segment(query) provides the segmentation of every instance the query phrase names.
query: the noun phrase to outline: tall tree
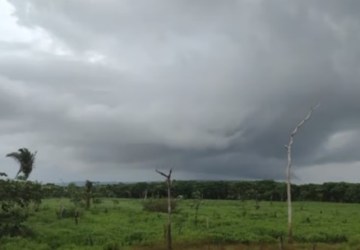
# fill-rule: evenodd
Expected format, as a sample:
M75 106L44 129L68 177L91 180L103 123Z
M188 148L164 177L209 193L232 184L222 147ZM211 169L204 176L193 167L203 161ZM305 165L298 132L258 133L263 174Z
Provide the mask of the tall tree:
M34 153L30 152L27 148L20 148L17 152L13 152L6 155L6 157L10 157L16 160L20 165L19 170L17 173L15 178L20 178L19 174L23 172L23 176L20 177L25 180L29 178L29 176L32 171L34 166L35 158L37 152L35 151Z
M165 177L166 179L167 189L167 193L168 199L167 197L168 203L168 218L166 234L167 244L167 250L171 250L172 249L172 245L171 226L171 211L172 213L171 206L171 179L172 169L170 169L169 174L166 174L158 170L156 170L157 173Z
M292 224L292 214L291 193L291 171L292 159L291 155L292 151L292 146L294 142L294 137L297 133L298 131L305 123L307 121L311 118L313 112L318 106L319 105L312 107L304 119L300 121L292 132L291 132L289 141L288 145L284 145L287 150L287 158L288 160L286 173L287 181L287 193L288 213L288 242L291 243L293 239Z

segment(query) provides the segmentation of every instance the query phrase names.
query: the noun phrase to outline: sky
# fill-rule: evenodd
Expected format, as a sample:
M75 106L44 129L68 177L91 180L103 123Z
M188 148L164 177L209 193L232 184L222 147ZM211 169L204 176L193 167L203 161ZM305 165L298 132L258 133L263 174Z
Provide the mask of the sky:
M232 0L226 1L204 0L153 0L77 0L59 1L37 0L0 0L0 157L1 171L15 177L19 165L4 155L24 147L37 152L35 167L29 179L44 182L64 182L89 180L130 182L162 180L154 169L166 170L174 168L173 179L235 180L260 179L284 180L287 158L285 146L292 130L305 116L313 105L321 104L296 135L293 147L293 180L298 183L319 183L331 181L360 182L360 15L360 1L354 0L273 0Z

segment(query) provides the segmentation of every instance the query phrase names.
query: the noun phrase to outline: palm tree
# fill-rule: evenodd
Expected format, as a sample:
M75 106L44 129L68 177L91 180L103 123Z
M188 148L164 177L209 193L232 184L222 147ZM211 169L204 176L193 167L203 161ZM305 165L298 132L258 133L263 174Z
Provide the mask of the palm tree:
M16 160L20 165L19 171L17 173L15 178L19 178L19 174L22 172L23 174L22 179L26 180L29 176L33 169L35 158L37 152L35 151L34 153L30 152L27 148L21 148L17 151L19 152L13 152L6 155L6 157L10 157Z

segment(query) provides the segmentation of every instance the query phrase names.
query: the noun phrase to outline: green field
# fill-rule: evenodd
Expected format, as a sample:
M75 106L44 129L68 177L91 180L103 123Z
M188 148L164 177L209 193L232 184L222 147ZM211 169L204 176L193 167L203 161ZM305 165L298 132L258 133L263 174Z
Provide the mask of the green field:
M162 249L164 244L164 225L166 221L166 214L155 212L144 212L142 206L142 200L114 199L103 199L101 203L95 204L88 210L82 209L78 226L72 218L59 219L56 213L62 204L69 211L74 205L66 199L49 199L43 201L38 211L33 213L25 224L31 229L32 234L25 238L17 237L13 238L3 237L0 242L0 249L65 249ZM175 249L279 249L279 237L286 237L287 209L285 202L259 202L257 207L255 201L236 201L204 200L200 206L197 225L195 222L195 211L192 200L180 200L173 216L173 234ZM310 202L294 202L294 231L295 247L284 249L360 249L360 204L350 204Z

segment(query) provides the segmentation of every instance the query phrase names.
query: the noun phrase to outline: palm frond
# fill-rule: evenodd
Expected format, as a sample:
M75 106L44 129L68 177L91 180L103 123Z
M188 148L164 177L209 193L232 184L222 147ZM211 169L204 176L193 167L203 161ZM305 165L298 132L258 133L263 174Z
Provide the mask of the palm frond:
M18 161L22 160L21 159L21 154L17 152L13 152L8 154L7 153L6 157L10 157Z

